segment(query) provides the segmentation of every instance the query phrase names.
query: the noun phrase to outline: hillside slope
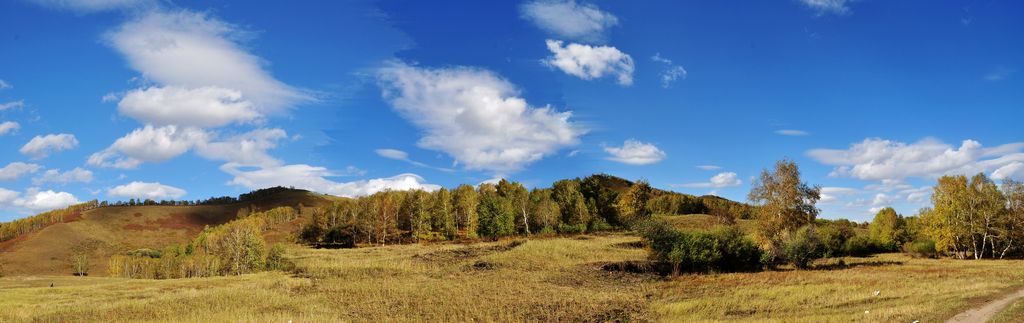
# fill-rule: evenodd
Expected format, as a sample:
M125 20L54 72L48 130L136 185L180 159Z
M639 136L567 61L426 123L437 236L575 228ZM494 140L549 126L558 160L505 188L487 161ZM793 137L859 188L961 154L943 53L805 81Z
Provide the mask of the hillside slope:
M181 206L161 205L101 207L83 212L80 217L61 223L50 225L40 230L0 244L0 262L6 275L66 275L71 273L70 259L78 250L87 251L91 256L91 275L106 276L108 258L115 253L142 248L161 249L169 245L187 243L206 227L222 224L236 218L240 208L264 210L279 206L300 206L313 207L329 204L333 197L321 195L302 190L278 189L258 196L243 198L237 202L219 205L197 205Z

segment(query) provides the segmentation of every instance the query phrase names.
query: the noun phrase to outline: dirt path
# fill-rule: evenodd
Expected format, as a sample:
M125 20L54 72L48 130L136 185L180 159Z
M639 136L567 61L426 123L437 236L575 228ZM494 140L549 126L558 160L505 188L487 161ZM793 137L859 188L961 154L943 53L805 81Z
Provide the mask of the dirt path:
M1017 300L1024 297L1024 288L1016 291L1001 297L1001 298L990 301L979 307L972 308L953 317L946 321L947 323L962 322L987 322L1003 309Z

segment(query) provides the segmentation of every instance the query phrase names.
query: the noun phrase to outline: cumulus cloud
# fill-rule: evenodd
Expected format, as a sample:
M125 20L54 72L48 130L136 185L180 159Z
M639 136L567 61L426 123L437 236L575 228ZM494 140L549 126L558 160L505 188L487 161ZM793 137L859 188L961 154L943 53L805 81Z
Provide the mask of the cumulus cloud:
M553 55L542 61L545 65L559 69L568 74L587 80L597 79L606 76L615 76L620 85L627 86L633 84L632 75L634 71L634 61L630 56L611 46L594 46L572 43L563 46L564 42L555 40L547 40L546 45Z
M23 197L16 198L13 202L13 206L25 208L35 212L42 212L50 210L64 208L71 205L81 203L73 194L66 192L56 192L51 190L41 191L34 189L29 189Z
M331 171L326 168L301 164L297 164L246 169L236 164L229 163L222 166L222 170L234 176L233 180L229 184L245 187L249 189L256 189L274 186L288 186L305 189L317 192L348 197L363 196L386 190L424 190L431 191L438 190L440 186L425 183L423 178L414 174L401 174L393 177L347 182L339 182L333 181L327 178L338 176L336 172Z
M90 156L87 163L94 166L125 169L133 169L145 162L162 162L193 150L200 156L207 159L224 161L249 166L281 164L279 160L269 155L267 151L276 147L279 141L289 137L284 130L277 128L262 128L221 139L215 133L193 127L164 126L158 127L148 125L132 132L116 141L109 147Z
M247 52L237 41L246 37L245 32L236 27L205 14L185 10L173 11L153 10L127 22L106 36L111 45L126 57L130 66L141 73L146 79L163 85L176 87L179 95L175 100L181 103L180 95L187 94L198 95L194 91L204 92L199 100L206 104L211 100L235 102L224 107L236 111L246 111L250 117L252 110L267 114L279 112L297 103L311 99L309 95L276 79L264 69L261 59ZM242 106L237 103L236 97L252 102L252 106Z
M603 42L605 38L605 30L618 24L618 19L613 15L603 11L593 4L571 0L539 0L524 3L520 8L521 17L532 22L545 31L564 39L592 42Z
M38 4L56 9L69 10L81 13L89 13L116 10L141 8L151 6L156 3L152 0L30 0Z
M7 122L0 123L0 135L4 135L18 131L20 128L20 124L16 122L10 121L5 121Z
M89 165L127 169L135 168L143 162L161 162L184 153L199 143L208 142L209 134L199 128L181 128L173 125L169 126L157 127L148 125L143 128L136 129L127 135L116 140L111 146L104 150L91 155L88 160Z
M696 188L721 188L739 186L743 182L739 179L737 174L733 172L722 172L710 178L708 182L690 183L675 186L678 186Z
M277 165L281 162L267 153L267 151L277 147L279 141L288 138L288 134L284 130L277 128L262 128L224 139L211 142L197 141L196 151L201 156L208 159L226 161L248 166Z
M34 159L41 159L46 157L53 153L77 147L79 143L75 136L71 134L50 134L43 136L36 136L18 150L23 154L29 156Z
M20 108L24 107L24 101L22 100L17 100L19 101L15 101L4 103L0 103L0 111L8 110L9 109Z
M844 15L850 13L851 11L848 5L851 0L798 0L807 7L815 11L819 16L827 14Z
M179 188L162 184L158 182L146 182L134 181L128 184L117 186L108 190L107 194L116 197L144 199L158 200L163 199L176 199L183 196L188 192Z
M633 139L625 141L622 147L604 147L605 152L611 155L608 159L616 162L633 165L644 165L656 163L666 158L665 152L661 150L653 144L641 142Z
M5 166L0 169L0 181L11 181L15 180L24 175L36 172L42 168L42 166L35 164L19 162L12 162Z
M571 112L557 112L551 106L533 107L518 95L518 91L512 84L487 70L463 67L429 69L411 66L401 63L392 63L379 70L378 77L383 96L397 112L425 133L417 144L423 148L445 152L467 168L505 173L519 170L526 165L554 153L560 149L577 144L585 130L569 121Z
M166 125L205 127L218 127L233 123L243 123L256 121L261 118L261 113L255 110L253 104L243 99L240 91L217 87L209 86L190 89L172 86L165 87L154 87L130 91L118 102L118 109L123 114L145 123L159 126Z
M792 129L784 129L780 130L776 130L775 133L780 135L791 136L805 136L809 135L809 133L805 131Z
M1014 168L1014 163L1024 162L1024 155L1021 151L1024 146L1016 143L990 148L984 148L981 143L973 140L964 140L958 148L930 137L912 144L875 138L869 138L846 149L815 149L808 152L808 156L826 165L836 166L830 175L837 177L849 177L864 180L900 180L912 177L931 179L950 174L971 174L991 171L998 172L1000 176L1010 173Z
M48 170L39 176L33 179L33 185L40 185L46 183L52 183L65 184L75 182L87 183L92 181L93 177L93 172L77 167L68 171L62 172L58 169L52 169Z
M651 59L656 62L660 63L665 66L660 74L659 74L663 88L670 88L675 81L679 79L685 79L689 73L681 66L676 65L670 60L661 56L660 53L656 53Z
M20 195L20 192L15 191L3 188L0 188L0 207L11 207Z

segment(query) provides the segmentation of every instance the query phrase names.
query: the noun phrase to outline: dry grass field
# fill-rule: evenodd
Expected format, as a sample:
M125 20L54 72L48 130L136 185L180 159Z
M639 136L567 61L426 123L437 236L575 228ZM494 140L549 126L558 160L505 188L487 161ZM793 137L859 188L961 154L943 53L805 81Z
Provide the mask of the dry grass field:
M0 278L0 321L284 321L303 322L351 321L695 321L903 321L932 322L947 318L988 298L1024 285L1024 261L969 261L918 259L896 254L865 258L844 258L845 266L837 266L838 258L819 262L819 270L796 271L785 268L765 272L686 275L669 279L654 275L604 271L601 264L644 259L644 250L628 246L638 238L620 234L479 243L470 245L454 244L404 245L338 250L320 250L294 246L287 251L298 267L296 273L271 272L231 277L169 280L134 280L111 278L59 276L24 276ZM1020 304L1012 312L1003 321L1020 320Z

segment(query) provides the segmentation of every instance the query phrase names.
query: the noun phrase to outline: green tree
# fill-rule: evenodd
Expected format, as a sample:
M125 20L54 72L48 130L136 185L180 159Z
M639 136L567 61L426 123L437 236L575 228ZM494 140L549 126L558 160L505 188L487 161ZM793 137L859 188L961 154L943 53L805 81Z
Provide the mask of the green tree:
M933 209L921 218L926 227L925 231L929 238L934 241L938 251L952 253L956 258L964 259L970 254L976 259L984 258L987 250L992 257L996 257L995 244L1005 233L1006 198L996 185L981 172L968 180L965 175L940 177L932 193Z
M516 226L521 226L526 235L530 235L529 220L529 192L521 183L507 181L506 179L501 179L497 185L496 188L499 195L509 200L513 208L519 216L518 225Z
M511 235L515 233L515 210L510 200L497 194L492 185L488 184L481 184L481 188L480 201L477 212L479 219L478 235L485 237L489 237L493 239L503 236Z
M876 246L887 251L895 251L905 242L904 219L892 207L886 207L878 212L869 226L869 236Z
M463 184L457 187L452 194L454 215L456 220L457 230L463 230L467 238L474 238L477 236L478 222L477 207L479 203L479 194L472 186Z
M551 197L551 189L534 189L530 194L530 203L533 225L541 232L553 232L559 223L561 215L561 211L555 201Z
M561 180L554 183L553 188L552 197L557 204L562 213L562 223L579 229L579 231L585 231L586 226L590 220L590 215L583 196L580 191L579 181L574 180Z
M815 205L820 198L820 186L810 186L801 180L799 169L795 162L787 159L778 161L773 171L763 170L759 178L755 182L748 196L749 201L758 206L756 210L758 219L757 235L762 242L771 259L781 255L784 240L794 233L799 228L813 224L815 219L819 212Z
M453 211L452 196L446 188L441 188L432 194L431 215L433 222L433 228L448 239L454 239L457 235L457 226L455 217Z
M627 190L623 193L619 195L616 205L619 216L624 223L632 223L639 220L644 220L650 217L650 212L647 206L653 195L653 190L645 180L639 180Z
M1004 258L1008 253L1019 252L1021 242L1024 241L1024 186L1021 182L1008 179L1004 181L1002 190L1004 193L1007 201L1006 206L1006 212L1003 225L1004 232L1001 236L1002 246L1000 253L999 258Z

